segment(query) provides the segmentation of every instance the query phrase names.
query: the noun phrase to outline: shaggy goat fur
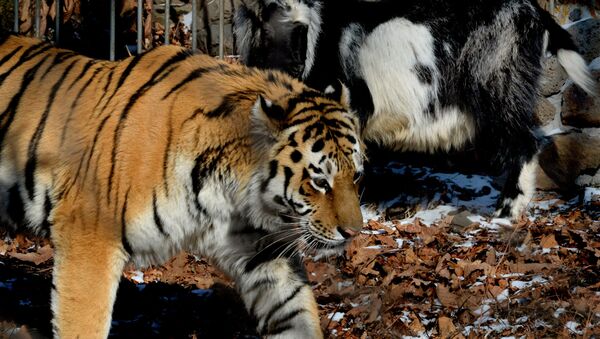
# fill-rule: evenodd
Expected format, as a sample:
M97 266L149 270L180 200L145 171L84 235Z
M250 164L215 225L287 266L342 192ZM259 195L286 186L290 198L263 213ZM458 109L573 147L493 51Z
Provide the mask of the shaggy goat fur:
M244 62L255 66L281 69L302 79L315 88L324 89L341 81L350 89L352 106L360 115L365 139L396 150L431 152L456 150L472 144L491 163L508 174L504 189L498 203L498 215L516 217L524 210L535 189L535 165L539 142L533 131L536 127L532 114L537 103L541 61L546 51L557 55L560 63L575 82L589 93L596 93L597 89L587 67L568 34L534 0L410 0L406 1L312 0L265 0L261 1L246 1L236 14L236 32L238 48Z

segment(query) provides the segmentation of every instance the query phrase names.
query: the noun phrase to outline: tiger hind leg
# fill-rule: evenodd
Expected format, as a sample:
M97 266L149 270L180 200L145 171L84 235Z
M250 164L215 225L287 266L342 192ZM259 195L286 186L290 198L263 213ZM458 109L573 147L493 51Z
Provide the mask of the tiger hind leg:
M55 259L53 275L53 286L51 299L52 305L54 337L59 338L107 338L110 329L113 305L121 275L127 258L120 241L117 237L107 236L102 236L80 225L69 224L67 228L59 223L55 223L52 233L53 242L55 246Z

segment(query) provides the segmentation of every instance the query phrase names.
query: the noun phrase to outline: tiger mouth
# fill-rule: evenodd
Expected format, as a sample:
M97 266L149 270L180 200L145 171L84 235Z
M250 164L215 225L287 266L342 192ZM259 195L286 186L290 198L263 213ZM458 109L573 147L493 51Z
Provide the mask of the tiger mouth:
M308 254L318 255L323 254L334 254L341 255L349 241L347 239L341 240L325 239L315 234L310 230L305 231L309 234L308 240Z

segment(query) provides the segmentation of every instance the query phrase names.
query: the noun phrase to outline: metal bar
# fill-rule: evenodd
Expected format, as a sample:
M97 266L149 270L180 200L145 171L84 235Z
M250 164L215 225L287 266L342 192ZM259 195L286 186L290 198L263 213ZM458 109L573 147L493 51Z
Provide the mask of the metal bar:
M62 17L62 1L60 0L55 0L55 11L56 9L55 18L55 41L56 45L58 45L60 41L60 29Z
M115 1L117 0L110 0L110 52L109 57L111 61L115 61L115 22L116 18L115 9Z
M14 33L19 33L20 29L19 28L19 0L15 0L13 1L14 11L14 24L13 29Z
M223 0L219 0L219 58L222 59L224 58L224 2Z
M137 3L137 54L141 54L143 51L143 35L144 29L142 21L143 15L143 0L138 0Z
M169 18L170 10L170 0L165 0L165 11L164 16L165 14L165 20L164 24L165 28L164 37L165 45L169 45L170 22Z
M197 0L192 0L192 21L191 25L192 35L192 53L195 53L197 49Z
M35 37L40 38L41 36L40 22L41 12L41 5L40 0L36 0L35 3L35 8L34 12L35 14L34 29Z

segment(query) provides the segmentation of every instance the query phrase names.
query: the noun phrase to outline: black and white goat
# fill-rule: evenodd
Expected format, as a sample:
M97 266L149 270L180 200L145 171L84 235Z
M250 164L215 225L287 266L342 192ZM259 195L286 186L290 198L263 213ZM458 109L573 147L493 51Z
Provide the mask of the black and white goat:
M235 17L237 46L243 62L255 66L280 69L302 79L313 87L324 90L341 80L350 90L351 105L361 115L364 139L398 150L433 152L460 149L471 143L494 164L507 171L507 180L497 207L497 215L516 217L523 211L535 191L535 166L538 150L538 141L533 131L536 126L532 116L536 105L542 58L547 51L557 55L560 63L575 82L589 93L597 93L596 85L570 37L534 0L383 0L375 1L355 0L244 0Z

